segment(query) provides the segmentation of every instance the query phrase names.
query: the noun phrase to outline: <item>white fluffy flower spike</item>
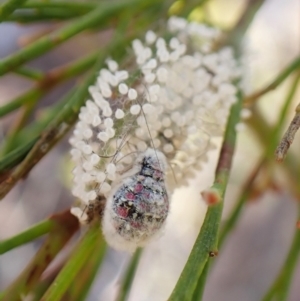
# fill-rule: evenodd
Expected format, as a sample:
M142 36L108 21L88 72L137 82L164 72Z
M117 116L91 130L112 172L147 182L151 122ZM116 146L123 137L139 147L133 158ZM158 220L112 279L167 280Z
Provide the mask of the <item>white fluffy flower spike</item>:
M227 47L216 51L212 50L213 43L220 37L220 32L213 28L193 22L189 23L184 19L173 17L167 22L171 38L166 39L149 30L145 36L145 42L137 39L131 42L135 59L129 70L120 70L118 64L111 59L107 60L107 68L100 70L96 83L88 89L92 98L81 108L79 119L70 142L73 147L71 151L72 158L75 163L73 193L83 203L71 211L83 222L89 222L96 216L101 215L104 207L103 229L108 242L118 248L126 245L130 250L142 245L162 229L169 211L169 198L174 188L184 185L205 160L207 151L212 148L210 137L222 135L231 105L236 102L236 87L234 83L239 80L241 72L231 48ZM142 161L150 157L150 176L144 174L144 166ZM148 192L147 196L135 191L137 186ZM162 175L158 181L152 174L154 170ZM134 78L137 73L141 75Z

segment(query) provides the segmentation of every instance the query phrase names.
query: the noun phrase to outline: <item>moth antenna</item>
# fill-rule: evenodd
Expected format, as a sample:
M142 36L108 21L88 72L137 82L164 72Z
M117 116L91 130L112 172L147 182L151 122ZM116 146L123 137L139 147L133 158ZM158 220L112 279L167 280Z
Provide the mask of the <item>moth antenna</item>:
M154 149L156 157L157 160L160 168L162 171L162 167L159 160L157 153L156 148L154 144L152 136L150 130L148 122L144 111L141 104L137 98L138 105L139 103L141 110L141 111L144 117L146 125L150 139L152 146L153 150ZM146 91L149 93L147 87L144 85ZM149 95L149 100L150 98L150 93Z

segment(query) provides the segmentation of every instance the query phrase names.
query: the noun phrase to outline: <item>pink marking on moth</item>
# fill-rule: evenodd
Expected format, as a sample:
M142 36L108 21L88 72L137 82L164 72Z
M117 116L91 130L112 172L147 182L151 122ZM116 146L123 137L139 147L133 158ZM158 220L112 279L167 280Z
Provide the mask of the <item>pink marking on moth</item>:
M128 209L124 207L122 207L118 206L116 212L117 210L117 215L121 217L126 218L128 215Z
M135 194L131 192L129 192L125 194L126 199L129 200L134 200L135 198Z
M135 185L134 190L135 193L140 193L143 189L144 188L142 184L138 183L139 184Z

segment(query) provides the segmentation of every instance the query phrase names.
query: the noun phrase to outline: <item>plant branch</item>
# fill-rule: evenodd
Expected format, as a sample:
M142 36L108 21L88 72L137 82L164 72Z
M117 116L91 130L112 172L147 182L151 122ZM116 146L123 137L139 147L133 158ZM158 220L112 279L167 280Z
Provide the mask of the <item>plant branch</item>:
M0 118L16 110L26 103L31 102L31 101L34 102L38 100L43 94L43 92L40 88L36 87L26 92L22 95L18 97L4 105L0 107Z
M61 271L53 283L49 288L41 299L41 301L57 301L61 300L68 289L73 282L79 275L79 273L85 266L94 252L98 252L100 250L94 247L97 246L102 246L100 252L102 258L105 252L105 245L103 240L101 231L99 229L99 225L96 223L90 227L84 236L75 249L71 257Z
M153 3L154 1L146 0L148 1L136 0L124 0L116 2L117 1L105 2L105 5L101 5L89 13L79 18L68 25L49 34L39 39L35 42L0 61L0 76L15 69L21 65L52 49L58 45L66 41L75 35L85 30L100 24L105 19L110 16L114 16L118 13L123 11L125 8L134 6L140 4L144 7Z
M180 15L186 18L190 15L189 14L196 8L205 5L208 0L187 0L185 6L184 4L183 9L180 13Z
M280 162L283 161L284 158L288 150L294 139L295 135L298 130L300 126L300 104L298 104L295 111L296 111L295 115L288 128L286 132L280 142L275 152L276 160Z
M33 80L37 80L38 81L43 79L44 75L44 73L38 70L30 68L23 66L20 67L15 70L16 75L17 74Z
M53 229L54 223L51 218L49 219L41 222L22 232L12 237L2 241L0 241L0 254L4 254L4 253L29 242L47 233Z
M236 134L235 127L239 120L240 111L242 106L242 96L240 92L238 98L238 102L232 106L226 130L216 171L216 174L214 183L210 190L210 197L216 199L217 203L208 207L204 222L186 264L174 289L169 299L171 301L192 300L194 292L205 265L209 258L217 254L218 242L218 235L222 212L223 206L223 201L229 177L234 149L235 148Z
M223 226L220 235L219 244L220 248L223 244L228 235L235 226L242 211L244 205L247 200L251 194L254 182L265 163L265 159L261 159L263 160L260 160L251 173L249 178L248 178L241 191L241 194L235 206L228 219L224 224Z
M280 133L285 122L286 122L288 111L289 110L295 95L297 91L298 85L300 81L300 71L295 78L295 79L292 84L285 101L279 117L277 122L274 128L270 143L268 148L266 152L266 157L271 158L273 159L273 155L277 145L280 138Z
M1 5L0 6L0 23L5 20L5 19L25 2L27 1L25 0L8 0Z
M200 277L199 277L197 285L192 298L191 300L194 301L200 301L202 300L205 288L206 280L207 277L210 269L211 262L209 261L207 261L203 269L203 271Z
M65 293L64 294L63 300L68 301L74 301L72 300L80 301L84 301L95 278L97 274L97 272L103 261L106 250L106 245L104 240L101 234L101 231L98 224L95 229L88 231L95 231L95 239L93 240L89 255L87 256L87 260L82 267L75 277ZM62 275L58 275L57 279L62 279L65 277L63 274L67 275L67 271L61 271ZM74 268L76 264L76 259L74 259ZM71 270L71 266L69 270Z
M275 89L292 73L300 68L300 56L299 56L294 60L281 72L265 87L256 92L249 96L245 97L245 105L251 105L258 99L265 94Z
M96 8L99 4L97 2L93 1L83 1L85 2L79 1L71 1L73 2L67 1L46 1L48 2L43 1L29 0L27 2L23 4L22 8L56 8L69 10L79 12L85 11L86 12ZM104 3L109 1L100 1Z
M16 148L9 153L0 160L0 177L2 177L11 168L12 168L22 161L26 156L27 154L36 142L37 142L38 138L35 138ZM0 178L0 184L3 180Z
M57 254L64 246L78 229L78 220L68 211L55 215L51 218L54 223L52 230L46 240L37 253L25 269L19 276L7 289L2 297L2 301L19 301L22 296L26 296L35 286L44 270L45 270Z
M33 146L37 141L41 135L42 132L49 124L60 112L66 104L75 93L77 91L77 87L75 86L56 104L49 109L44 109L41 119L38 120L34 123L24 128L16 135L14 140L14 144L12 144L13 149L7 154L3 156L0 160L0 183L2 182L3 174L9 173L12 169L24 159Z
M85 98L88 93L88 87L94 82L97 75L97 72L103 64L105 58L112 48L125 44L124 39L113 41L102 53L94 67L93 72L82 85L78 88L76 92L53 120L43 132L40 137L26 157L14 171L9 174L5 181L0 184L0 200L4 197L20 179L26 175L32 168L55 144L58 141L68 132L77 119L77 115L81 107L85 102Z
M21 10L22 11L19 10L14 13L8 17L7 16L6 22L15 22L27 24L26 23L40 22L44 22L48 20L50 21L54 21L69 20L69 19L79 17L85 14L84 10L80 13L65 10L46 8L44 9L34 9L30 10L26 9L25 11Z
M123 280L120 287L117 298L115 299L118 301L125 301L128 296L135 274L140 258L142 253L142 249L138 248L136 251L133 255L130 261L125 273L123 277Z
M269 290L266 294L262 299L262 301L271 301L275 296L277 301L283 301L287 300L289 288L292 282L292 277L297 266L297 262L299 257L300 251L300 230L296 226L296 229L291 247L282 268L273 284ZM298 204L298 220L300 220L300 207Z
M0 117L4 116L9 113L21 107L22 105L30 103L34 103L47 92L56 86L64 81L81 74L88 69L93 66L97 59L99 52L90 54L83 58L79 59L76 61L53 69L47 72L34 88L28 91L24 94L20 96L6 104L0 107Z
M228 220L225 222L221 232L220 239L220 245L222 245L229 233L234 227L242 210L243 206L245 202L248 198L251 193L252 188L255 180L257 176L261 170L270 159L275 149L279 133L283 126L286 119L287 112L290 106L296 91L300 78L298 75L291 87L284 105L282 109L276 125L269 136L268 144L264 154L262 158L254 169L250 174L250 176L242 189L242 192ZM269 163L273 164L273 160Z
M252 22L256 14L263 4L264 4L265 0L248 0L245 8L243 13L240 17L236 24L228 33L215 47L219 48L225 45L229 45L233 47L237 52L239 55L240 50L241 42L245 34Z

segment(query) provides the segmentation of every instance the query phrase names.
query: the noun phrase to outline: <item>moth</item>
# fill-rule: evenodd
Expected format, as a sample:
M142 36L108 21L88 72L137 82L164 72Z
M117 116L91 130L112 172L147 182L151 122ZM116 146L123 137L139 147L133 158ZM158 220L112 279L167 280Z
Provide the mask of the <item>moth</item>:
M165 155L160 151L149 148L138 156L132 168L125 173L117 184L116 183L107 199L102 222L102 226L104 235L107 241L112 247L123 250L134 251L136 247L143 246L154 236L158 235L163 227L169 212L169 198L166 186L165 173L167 165Z

